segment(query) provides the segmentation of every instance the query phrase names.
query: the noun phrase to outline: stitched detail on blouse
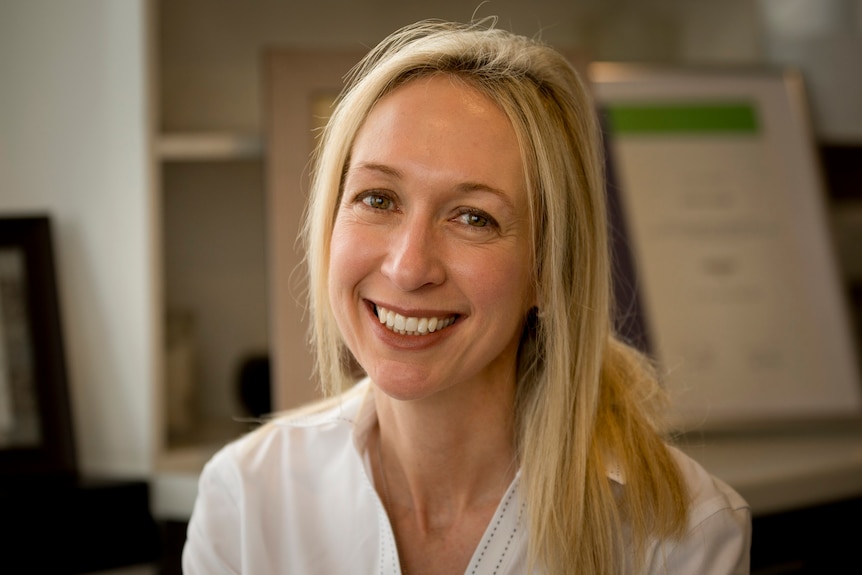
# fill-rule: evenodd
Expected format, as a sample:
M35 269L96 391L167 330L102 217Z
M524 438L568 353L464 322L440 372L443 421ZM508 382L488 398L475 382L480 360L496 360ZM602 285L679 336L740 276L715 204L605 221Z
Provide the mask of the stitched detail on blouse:
M386 513L379 501L377 501L378 513L378 526L380 546L380 575L386 574L385 566L386 562L385 560L387 556L390 558L391 566L390 574L397 575L401 572L398 563L397 549L395 548L394 535L391 530Z
M378 523L379 537L380 575L384 575L386 571L385 568L385 559L388 555L391 559L391 573L395 575L399 573L397 562L397 556L395 551L390 549L390 544L393 537L385 519L385 513L381 514L381 510L378 508Z
M524 507L523 503L519 510L518 516L514 526L510 534L503 551L492 574L495 575L498 573L502 565L504 559L513 542L514 537L517 533L520 523Z
M474 575L478 572L487 551L507 513L508 509L517 490L512 489L507 496L501 509L501 512L497 518L489 536L482 549L478 557L475 565L470 574ZM515 526L508 540L503 553L494 571L495 575L496 574L517 530L519 520Z
M385 555L384 550L384 542L385 538L384 534L383 527L380 520L378 518L378 526L380 532L379 543L379 555L381 559L380 564L380 572L379 570L380 575L384 575L384 563L382 559Z
M378 526L380 546L380 575L384 575L386 571L385 569L386 557L389 556L391 563L391 568L390 573L394 575L400 575L400 569L397 548L392 530L386 512L378 498L376 502L378 510Z
M401 572L399 562L397 546L395 545L393 539L393 545L391 553L392 561L392 574L400 574Z
M383 553L383 538L381 535L380 540L380 550L379 548L378 552L380 555L380 557L386 557ZM380 575L383 575L383 561L381 561L380 564ZM380 523L378 520L378 527Z

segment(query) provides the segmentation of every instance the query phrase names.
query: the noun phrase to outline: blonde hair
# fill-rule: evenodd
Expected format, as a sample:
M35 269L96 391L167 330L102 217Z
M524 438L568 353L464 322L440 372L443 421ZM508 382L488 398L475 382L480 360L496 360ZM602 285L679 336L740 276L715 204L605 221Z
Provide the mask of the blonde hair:
M590 96L570 63L558 52L539 42L495 28L493 21L469 24L425 20L397 31L371 50L351 72L317 149L304 237L309 275L309 294L317 375L328 394L343 392L357 379L350 368L351 358L332 315L327 289L330 240L352 143L367 114L381 97L414 78L441 73L451 74L469 82L497 103L510 119L518 138L526 174L530 206L537 309L530 313L521 341L515 415L518 452L522 469L522 492L529 514L530 562L550 574L579 572L606 575L639 568L650 539L680 536L688 507L684 484L657 425L663 397L647 359L615 337L612 326L611 271L607 229L601 133ZM612 464L625 476L625 487L617 493L607 477Z

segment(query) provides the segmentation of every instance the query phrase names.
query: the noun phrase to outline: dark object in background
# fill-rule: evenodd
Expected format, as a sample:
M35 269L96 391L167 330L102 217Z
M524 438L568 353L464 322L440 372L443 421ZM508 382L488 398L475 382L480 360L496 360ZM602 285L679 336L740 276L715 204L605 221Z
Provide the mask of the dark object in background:
M3 519L0 525L0 539L2 543L2 572L11 574L42 573L53 575L77 575L134 565L155 563L162 554L159 527L151 514L150 485L145 481L137 480L81 478L72 483L61 484L47 479L32 482L25 488L13 490L0 490L0 507Z
M614 327L618 336L626 342L646 354L654 353L647 331L647 322L635 265L631 237L627 228L619 188L618 177L610 147L610 137L604 137L604 153L606 177L606 196L608 204L608 230L610 237L613 267L612 272L612 282L615 306L614 313ZM606 110L600 109L599 116L605 133L609 133L607 114Z
M59 280L55 273L52 222L48 214L0 215L0 345L4 360L0 377L5 408L0 419L0 533L3 573L49 573L53 575L70 575L156 561L159 555L159 531L150 509L148 481L84 477L78 472L59 303Z
M0 215L0 335L0 342L5 359L4 372L0 378L7 411L0 427L0 490L11 489L37 482L53 482L57 485L73 483L78 477L78 471L68 388L57 279L55 268L51 219L47 213Z
M240 365L238 380L238 389L240 402L250 415L254 417L261 417L272 412L270 359L268 355L253 355L245 358Z
M818 150L828 190L829 199L833 201L862 199L862 145L822 144Z
M862 198L862 144L821 144L818 149L832 209L842 210L844 206L858 205ZM844 278L848 294L859 357L862 358L862 279L858 277ZM850 257L857 261L861 257L860 246L854 245ZM849 254L843 254L846 258Z

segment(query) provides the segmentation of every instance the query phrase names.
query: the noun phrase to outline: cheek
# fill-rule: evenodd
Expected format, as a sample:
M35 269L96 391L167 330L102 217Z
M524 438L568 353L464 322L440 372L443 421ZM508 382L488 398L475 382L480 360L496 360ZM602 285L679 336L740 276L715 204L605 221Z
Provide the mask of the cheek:
M505 306L514 313L521 309L525 311L533 306L535 298L531 280L529 261L527 257L517 253L518 249L495 255L481 253L476 256L460 263L458 272L472 292L474 301L492 303Z
M351 275L352 260L350 257L350 251L349 247L351 243L349 235L345 233L342 227L336 225L331 238L329 264L329 279L328 286L331 300L336 306L339 301L339 294L343 291L343 287Z
M348 294L369 271L373 257L372 243L369 238L361 233L361 226L337 221L331 236L329 266L329 291L332 302L335 306Z

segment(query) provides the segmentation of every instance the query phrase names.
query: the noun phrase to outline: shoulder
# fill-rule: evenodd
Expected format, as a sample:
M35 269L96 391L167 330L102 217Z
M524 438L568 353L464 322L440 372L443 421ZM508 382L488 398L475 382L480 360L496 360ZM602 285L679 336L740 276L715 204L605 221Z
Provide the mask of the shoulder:
M202 482L219 476L222 481L244 481L251 477L289 471L295 473L310 467L332 455L332 452L352 445L351 437L364 394L364 387L358 386L343 395L271 417L253 430L225 445L214 454L206 464L201 477Z
M675 447L668 447L678 466L688 491L689 507L685 534L678 540L656 543L651 552L652 573L745 574L749 572L751 536L751 510L744 498L725 482L711 474L696 461Z
M321 546L332 540L318 535L340 533L341 524L352 525L369 516L366 493L373 492L362 479L364 471L362 461L353 446L355 422L364 394L350 391L338 398L274 417L256 429L222 447L207 462L200 476L183 553L184 573L309 572L301 562L319 556ZM289 556L279 553L285 547L291 549Z
M689 525L695 525L716 511L723 509L738 511L751 509L748 504L741 495L721 479L713 475L699 463L676 447L668 447L679 468L688 490L691 509L689 513Z

